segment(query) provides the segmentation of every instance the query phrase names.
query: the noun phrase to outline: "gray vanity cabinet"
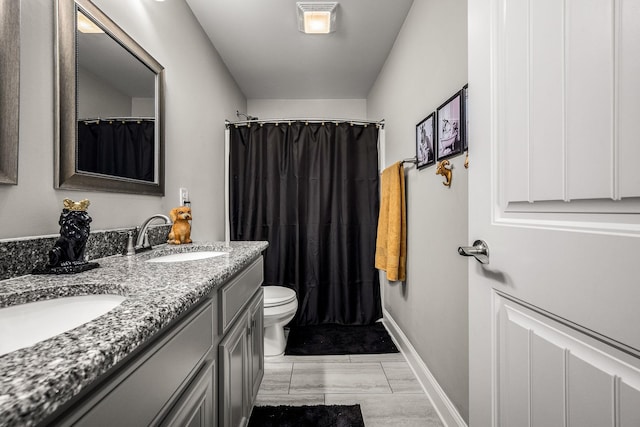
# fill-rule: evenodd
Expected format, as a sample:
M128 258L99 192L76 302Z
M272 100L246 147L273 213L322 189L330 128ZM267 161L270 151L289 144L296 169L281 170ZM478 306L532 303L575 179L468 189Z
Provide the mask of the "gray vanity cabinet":
M260 288L243 316L238 319L231 330L219 345L219 356L221 377L220 382L220 427L240 427L246 425L264 374L263 327L263 293Z
M248 420L264 371L263 330L263 261L261 256L241 271L163 331L134 355L116 367L75 404L44 424L50 425L98 427L127 426L198 427L244 427Z
M203 387L212 390L207 397L210 403L202 408L213 416L215 377L213 373L207 374L206 370L212 369L215 359L215 347L217 335L214 329L215 323L214 297L208 298L195 309L157 338L154 342L130 360L119 367L90 394L78 404L51 424L55 425L96 427L105 426L144 426L161 424L167 414L179 415L172 409L178 401L185 407L189 406L186 402L188 395L194 394L194 403L202 394L197 395L196 390ZM213 426L212 421L203 425Z
M223 287L220 294L221 314L222 318L220 326L224 336L219 345L218 359L220 364L219 387L219 427L244 427L247 422L264 373L263 324L263 292L261 288L263 267L262 258L260 258L239 277ZM235 303L240 295L245 302L241 305ZM247 305L247 294L251 298ZM238 307L236 311L230 307Z

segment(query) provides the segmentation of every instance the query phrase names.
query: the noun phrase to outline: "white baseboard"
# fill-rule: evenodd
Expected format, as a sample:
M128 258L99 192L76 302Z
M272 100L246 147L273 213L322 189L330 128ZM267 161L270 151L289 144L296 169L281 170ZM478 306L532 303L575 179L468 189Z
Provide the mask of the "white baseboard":
M441 419L446 427L468 427L466 423L455 407L422 360L413 346L389 313L383 309L383 323L389 332L397 346L404 356Z

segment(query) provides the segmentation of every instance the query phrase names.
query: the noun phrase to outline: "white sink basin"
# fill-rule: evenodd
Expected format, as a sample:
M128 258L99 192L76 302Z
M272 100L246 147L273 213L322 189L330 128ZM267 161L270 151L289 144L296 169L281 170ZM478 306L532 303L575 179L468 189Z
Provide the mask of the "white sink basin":
M94 295L88 295L67 297L41 301L0 308L0 355L33 345L39 342L55 336L82 325L108 312L123 302L127 298L119 295L98 294Z
M221 256L227 254L226 252L201 251L199 252L192 252L178 253L169 255L161 256L147 260L146 262L157 263L167 263L200 260Z

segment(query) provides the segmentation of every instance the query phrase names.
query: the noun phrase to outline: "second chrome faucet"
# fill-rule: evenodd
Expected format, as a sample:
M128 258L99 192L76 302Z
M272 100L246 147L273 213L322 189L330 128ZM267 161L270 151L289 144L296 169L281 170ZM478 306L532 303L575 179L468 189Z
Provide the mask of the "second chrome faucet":
M171 220L166 215L160 214L154 214L145 220L142 224L139 230L135 245L133 248L133 253L137 253L144 250L153 248L149 242L148 233L149 227L152 221L156 219L163 219L166 224L172 224ZM130 249L126 252L130 255Z

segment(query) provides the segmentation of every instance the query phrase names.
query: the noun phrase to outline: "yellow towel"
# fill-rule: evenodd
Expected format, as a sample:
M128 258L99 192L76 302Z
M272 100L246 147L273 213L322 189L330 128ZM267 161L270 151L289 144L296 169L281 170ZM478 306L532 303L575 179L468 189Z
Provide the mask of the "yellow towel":
M377 233L375 261L375 267L387 272L387 280L392 281L404 281L406 277L406 215L404 169L400 161L382 171L381 188L381 201Z

